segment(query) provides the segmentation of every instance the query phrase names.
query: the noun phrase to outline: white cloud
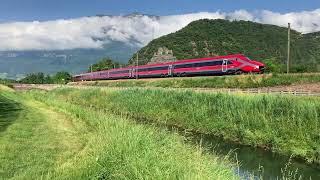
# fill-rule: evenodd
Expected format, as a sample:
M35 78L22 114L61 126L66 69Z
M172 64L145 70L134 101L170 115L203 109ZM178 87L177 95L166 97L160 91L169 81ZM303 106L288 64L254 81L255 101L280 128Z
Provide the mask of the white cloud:
M133 16L121 16L87 17L65 20L60 20L41 22L22 22L4 23L0 24L0 50L4 51L9 50L56 50L80 48L100 48L111 40L124 42L129 44L136 43L140 46L145 45L153 39L176 31L184 27L191 22L200 19L219 19L242 20L246 20L282 26L286 26L289 21L294 29L304 33L318 31L320 31L320 9L312 11L307 11L282 14L269 11L263 11L253 14L245 10L238 10L230 13L216 12L204 12L188 14L157 17L153 17L141 15Z
M262 23L278 25L279 26L287 26L287 23L291 23L293 28L294 29L303 33L306 33L320 31L320 9L315 9L317 10L311 11L295 12L283 14L273 12L269 11L262 11L261 14L262 14L261 21Z
M252 14L245 10L237 10L233 12L228 14L228 18L232 20L241 20L250 21L254 21L255 18L254 17Z
M8 73L0 73L0 79L6 79L8 77Z

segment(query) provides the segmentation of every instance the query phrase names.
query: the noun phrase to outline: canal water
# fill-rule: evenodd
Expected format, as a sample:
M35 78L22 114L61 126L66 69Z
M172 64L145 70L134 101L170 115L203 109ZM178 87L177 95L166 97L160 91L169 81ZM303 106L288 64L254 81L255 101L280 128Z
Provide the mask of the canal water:
M233 163L234 162L238 162L240 166L234 171L243 179L249 179L249 177L257 177L254 179L282 179L283 175L286 175L286 178L291 179L295 179L320 180L320 168L315 166L309 165L304 162L296 160L287 156L282 155L261 149L242 145L227 141L222 138L210 135L197 134L191 133L186 133L182 134L187 138L188 141L193 143L200 144L209 151L213 151L219 155L223 155L224 156L229 155Z

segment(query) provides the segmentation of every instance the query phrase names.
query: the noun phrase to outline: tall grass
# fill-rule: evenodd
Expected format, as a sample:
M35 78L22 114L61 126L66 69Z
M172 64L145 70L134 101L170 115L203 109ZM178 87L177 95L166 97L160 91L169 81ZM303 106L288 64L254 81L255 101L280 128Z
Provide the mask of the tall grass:
M0 93L0 134L3 130L4 132L8 126L10 126L16 119L18 115L19 117L19 112L21 109L20 104L17 103L5 97Z
M12 87L12 83L16 82L13 80L6 80L0 79L0 85L5 86Z
M130 89L114 91L115 90L103 90L96 88L86 90L62 89L50 92L48 95L68 101L86 107L90 107L98 109L104 109L119 114L125 114L129 116L159 123L174 125L204 133L214 134L235 141L254 146L258 146L271 149L274 151L303 158L310 162L320 163L320 121L319 117L320 113L320 98L284 96L258 95L240 95L216 94L198 93L186 91L158 90L152 90Z
M81 82L81 84L100 86L115 87L163 87L186 88L249 88L266 87L270 87L282 85L290 85L298 83L311 83L320 82L320 73L311 73L309 74L276 74L254 75L228 76L203 77L183 78L167 78L165 79L161 78L154 80L148 80L144 79L138 80L122 80L114 81L110 80L104 81L95 81ZM70 84L75 84L74 82Z
M122 117L114 116L102 111L98 111L57 98L51 94L35 91L30 91L21 96L14 93L6 93L8 97L20 102L24 105L22 116L0 136L0 170L0 178L43 179L239 179L233 172L233 167L217 156L204 153L201 147L186 145L182 137L154 127L136 124ZM34 98L45 103L38 103Z

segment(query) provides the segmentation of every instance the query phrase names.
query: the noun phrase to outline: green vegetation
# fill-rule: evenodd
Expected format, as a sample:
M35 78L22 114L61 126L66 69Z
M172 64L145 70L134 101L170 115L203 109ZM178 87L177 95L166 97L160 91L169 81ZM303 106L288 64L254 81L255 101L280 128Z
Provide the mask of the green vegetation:
M115 61L109 58L105 58L101 59L98 63L94 64L88 68L88 72L93 72L98 71L107 70L115 68L125 67L125 65Z
M54 75L53 76L47 75L41 72L39 73L35 73L29 74L24 78L18 82L29 84L65 84L71 81L72 77L68 72L61 71L63 72L58 72Z
M19 114L20 109L20 105L8 99L1 95L1 92L0 94L0 113L1 111L0 118L0 133L3 131L5 131L7 127L11 125L16 119Z
M198 93L186 91L162 90L145 90L139 89L111 90L95 88L86 90L72 89L61 89L52 91L45 96L54 99L59 99L86 107L92 107L98 110L104 109L110 112L157 123L177 126L208 134L212 134L245 144L267 148L285 154L304 158L309 162L320 163L320 131L319 127L320 103L319 98L263 95L237 95L215 94Z
M19 103L20 109L14 123L7 127L5 131L0 132L0 177L6 179L11 178L16 179L239 179L233 173L232 167L224 160L219 159L216 155L209 155L203 152L202 148L185 144L182 137L164 130L145 125L140 125L130 121L125 118L111 115L109 113L82 106L77 105L72 102L56 98L53 94L39 91L32 91L22 94L18 94L0 85L1 101L6 101L5 105L0 102L1 107L12 108L6 104L14 101ZM0 117L4 122L12 113L5 117ZM66 90L61 90L61 96ZM43 101L41 103L33 99Z
M15 80L7 79L0 79L0 86L2 84L3 85L10 86L10 84L17 82Z
M308 74L276 74L254 75L230 76L201 77L183 78L166 78L147 80L149 79L131 80L133 79L127 80L110 81L112 80L104 81L96 81L81 82L81 84L92 85L96 86L117 87L161 87L184 88L247 88L268 87L306 83L316 83L320 82L320 74L314 73Z
M263 24L246 21L232 21L218 19L214 20L203 19L205 20L194 21L184 28L176 32L159 38L152 41L145 47L138 51L140 59L139 63L144 64L148 63L154 54L161 47L166 47L173 51L174 56L178 59L186 59L220 55L237 54L244 54L252 59L255 59L259 61L272 63L275 67L272 72L284 72L287 53L287 29L279 26ZM291 68L292 72L319 71L320 55L320 42L319 33L303 34L292 30L292 55ZM134 64L134 60L130 60L128 64ZM136 57L135 53L132 57Z
M51 78L53 83L56 84L66 84L72 80L72 76L67 72L63 71L59 72L58 72L53 76Z

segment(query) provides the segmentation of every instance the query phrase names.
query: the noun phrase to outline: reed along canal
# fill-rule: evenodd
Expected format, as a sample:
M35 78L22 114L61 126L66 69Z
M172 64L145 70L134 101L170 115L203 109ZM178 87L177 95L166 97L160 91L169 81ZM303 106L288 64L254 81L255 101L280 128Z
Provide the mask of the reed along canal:
M248 146L241 145L233 142L227 141L222 138L210 135L199 134L195 134L191 133L187 134L182 131L179 133L186 137L190 143L200 144L209 151L213 151L224 157L227 155L231 158L232 162L239 162L239 168L235 169L235 173L239 175L243 179L248 179L254 175L258 179L278 179L284 176L299 179L299 178L309 180L316 180L320 179L320 167L316 167L316 165L309 165L302 161L272 152L261 148L256 148Z

